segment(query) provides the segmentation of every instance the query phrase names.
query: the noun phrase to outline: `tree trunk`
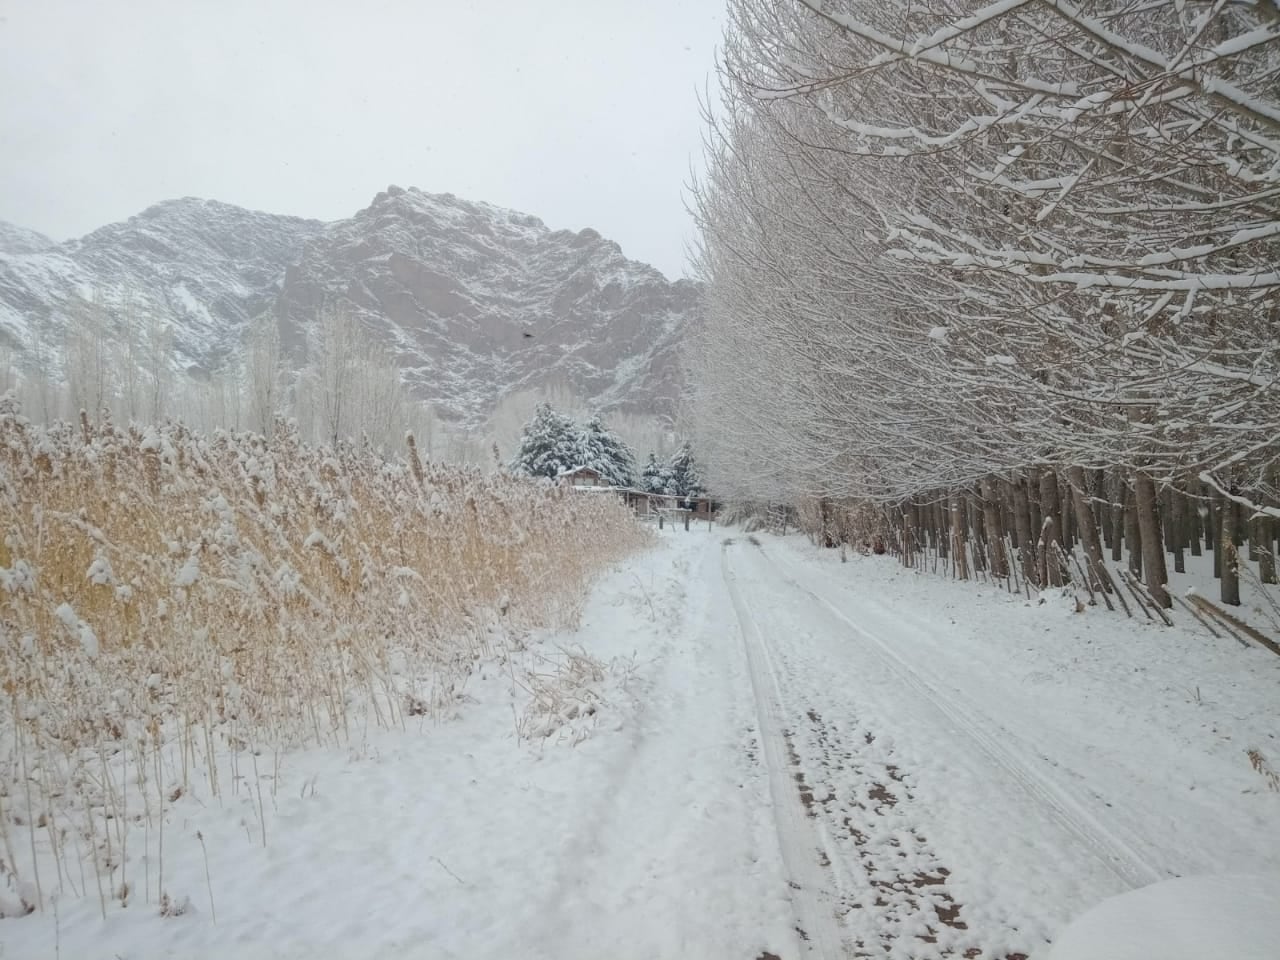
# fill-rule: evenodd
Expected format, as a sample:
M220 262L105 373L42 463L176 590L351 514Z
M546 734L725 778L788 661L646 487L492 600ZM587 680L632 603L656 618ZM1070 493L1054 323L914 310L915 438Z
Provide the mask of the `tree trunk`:
M968 562L965 552L965 537L963 503L963 493L955 492L950 497L951 535L955 574L957 578L965 580L971 579Z
M971 530L971 541L973 545L972 557L975 574L987 569L985 546L986 542L986 534L983 513L979 506L980 496L977 492L971 492L964 501L967 512L968 526Z
M1152 478L1143 471L1136 471L1134 478L1136 512L1141 533L1143 564L1146 571L1146 585L1151 596L1162 608L1172 608L1172 601L1166 590L1167 572L1164 555L1164 543L1161 533L1158 509L1158 498Z
M1074 499L1070 484L1064 480L1058 496L1060 507L1059 532L1059 540L1065 550L1071 550L1075 542L1073 518L1075 516Z
M1215 492L1206 492L1210 499L1210 507L1206 516L1206 545L1212 548L1214 558L1213 565L1213 577L1220 579L1222 575L1222 557L1223 553L1221 539L1222 534L1223 504L1221 496Z
M1180 573L1185 573L1185 565L1184 546L1186 527L1187 500L1180 490L1171 487L1170 494L1170 512L1168 526L1174 532L1172 550L1174 558L1174 571Z
M1174 498L1178 496L1178 491L1171 484L1161 489L1157 502L1159 521L1164 536L1165 552L1171 554L1181 547L1182 530L1180 526L1172 522L1172 503Z
M1111 558L1113 562L1119 562L1122 558L1124 531L1124 489L1123 474L1118 470L1113 470L1107 488L1107 498L1110 505L1109 513L1110 523L1110 540Z
M1042 523L1042 516L1040 500L1041 492L1041 470L1033 468L1028 472L1024 486L1028 504L1029 524L1032 537L1032 545L1036 546Z
M1198 496L1194 499L1190 498L1192 493L1200 494L1200 484L1197 478L1191 477L1188 482L1184 496L1187 521L1188 538L1191 550L1191 555L1197 557L1202 555L1202 536L1204 524L1204 518L1205 502Z
M1053 527L1054 535L1060 546L1065 546L1061 526L1062 507L1060 503L1058 475L1054 469L1046 469L1041 473L1040 489L1041 510L1045 518L1054 520Z
M985 529L992 574L999 578L1007 578L1009 573L1008 559L1005 555L1004 530L996 482L992 477L985 477L981 483Z
M1100 542L1095 520L1086 496L1087 490L1084 471L1081 466L1073 466L1068 469L1069 486L1080 540L1093 567L1089 572L1090 579L1096 584L1097 588L1107 590L1110 584L1109 578L1104 577L1104 569Z
M1277 583L1277 574L1274 549L1274 519L1265 516L1258 519L1259 577L1262 583L1273 584Z
M1131 485L1126 484L1124 496L1125 530L1125 538L1128 551L1128 569L1135 578L1141 578L1142 574L1142 532L1139 524L1134 491Z
M1268 513L1258 517L1257 526L1259 557L1259 579L1264 583L1273 584L1277 583L1275 544L1276 522ZM1277 478L1275 469L1268 471L1272 489L1275 489ZM1267 496L1260 501L1267 507L1274 507L1276 502Z
M1044 582L1038 575L1038 565L1030 518L1026 476L1019 476L1016 481L1010 484L1015 530L1024 579L1039 586Z
M1114 534L1112 514L1113 510L1112 499L1109 495L1110 486L1106 472L1102 470L1096 470L1093 475L1094 486L1098 494L1099 504L1095 511L1103 541L1104 549L1114 549L1113 540Z
M1040 558L1040 583L1052 586L1062 586L1061 569L1057 552L1054 548L1055 543L1061 548L1061 542L1058 529L1058 519L1060 515L1058 492L1058 480L1055 470L1045 468L1040 475L1040 498L1043 517L1038 532L1038 550Z
M1234 503L1227 501L1220 495L1214 495L1220 511L1220 536L1214 560L1220 559L1221 587L1221 601L1225 604L1237 606L1241 603L1240 599L1238 569L1238 555L1235 543L1236 512Z
M948 526L948 509L945 497L940 497L932 506L935 528L938 538L938 544L939 556L945 559L950 557L951 551L951 537L947 534Z

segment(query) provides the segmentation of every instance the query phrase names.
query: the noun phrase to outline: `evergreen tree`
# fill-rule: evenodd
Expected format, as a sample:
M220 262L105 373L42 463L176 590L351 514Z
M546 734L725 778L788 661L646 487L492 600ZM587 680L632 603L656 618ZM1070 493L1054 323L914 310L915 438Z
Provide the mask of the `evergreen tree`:
M534 417L523 429L520 448L511 464L511 472L522 475L554 478L565 471L581 465L580 458L582 452L579 431L572 418L558 413L546 401L538 404Z
M634 486L636 469L634 453L621 439L607 429L599 415L594 415L587 423L580 433L581 452L579 464L597 470L604 482L612 486L629 487Z
M641 478L641 489L648 493L659 494L667 494L667 487L671 476L670 469L666 466L659 463L654 453L650 453Z
M694 497L702 495L705 491L701 481L696 462L692 454L690 445L687 440L677 451L672 458L666 492L679 497Z

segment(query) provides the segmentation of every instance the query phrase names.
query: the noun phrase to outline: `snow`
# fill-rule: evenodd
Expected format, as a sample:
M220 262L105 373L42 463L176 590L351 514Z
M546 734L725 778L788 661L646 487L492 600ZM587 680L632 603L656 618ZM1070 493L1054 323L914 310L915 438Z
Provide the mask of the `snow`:
M1280 877L1280 798L1248 764L1247 749L1280 755L1280 657L1180 626L1170 630L1077 604L1060 590L1032 599L906 570L887 557L841 557L804 540L702 527L656 531L657 548L602 576L572 631L495 636L438 723L422 715L399 731L358 723L348 746L276 752L267 747L224 758L223 776L240 778L219 802L201 782L164 806L164 864L132 862L130 906L109 905L104 921L96 895L59 894L58 909L0 921L6 956L166 957L746 958L857 955L918 960L1025 953L1037 960L1175 958L1177 953L1109 954L1089 939L1104 925L1175 906L1197 936L1216 937L1215 918L1190 909L1208 887L1160 883L1176 876L1240 873ZM1270 896L1263 882L1233 882L1237 908ZM46 901L60 880L53 870L44 875ZM9 889L2 911L30 895ZM58 615L74 631L80 620L70 608ZM1263 956L1207 949L1196 956Z
M219 804L195 790L166 809L164 884L174 902L191 901L183 915L161 918L153 863L149 903L143 899L143 866L134 864L136 892L128 908L110 908L104 923L95 897L60 899L56 924L52 911L0 923L7 956L53 956L56 932L62 956L145 958L438 958L757 957L765 947L795 938L767 798L767 783L745 753L752 721L741 649L723 641L724 596L708 606L701 591L719 576L718 536L671 533L663 547L606 577L585 608L577 632L517 639L495 661L478 664L450 719L436 726L426 719L400 733L367 731L349 749L309 750L282 755L277 777L270 752L256 758L264 774L261 826L257 794L247 787ZM580 647L599 659L603 673L575 693L578 702L596 704L595 713L539 710L532 677Z
M199 580L200 572L199 557L194 554L189 556L177 573L174 578L174 585L179 588L191 586Z
M1210 957L1228 957L1232 960L1272 960L1280 950L1280 874L1268 875L1223 875L1169 880L1112 898L1092 909L1063 932L1046 960L1203 960Z
M55 610L55 614L67 631L77 638L85 655L91 659L97 657L99 650L98 638L90 626L82 620L68 603L63 603Z
M203 323L208 324L216 323L215 319L209 311L206 305L194 296L185 284L177 283L171 289L172 295L181 306L187 315L194 318Z

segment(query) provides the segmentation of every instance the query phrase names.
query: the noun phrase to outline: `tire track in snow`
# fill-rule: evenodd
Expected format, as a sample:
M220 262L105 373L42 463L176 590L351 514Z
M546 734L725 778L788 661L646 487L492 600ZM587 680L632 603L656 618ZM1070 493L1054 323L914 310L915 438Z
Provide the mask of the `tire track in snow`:
M970 930L962 907L947 887L951 872L937 857L920 822L912 788L890 749L877 744L875 735L852 719L843 725L825 720L815 709L787 702L785 690L805 685L772 645L742 595L726 553L725 570L752 666L762 727L771 727L776 748L766 753L785 862L793 878L793 903L802 931L814 915L834 929L825 954L811 941L804 944L811 955L862 958L946 958L1026 960L1026 954L991 950L982 941L982 931ZM795 823L797 795L805 820Z
M989 958L993 953L985 949L980 931L971 931L963 908L947 887L951 872L939 859L922 828L907 774L899 767L891 749L872 749L877 740L871 730L859 729L855 719L848 733L810 708L806 713L808 739L805 745L812 759L815 801L812 810L830 833L833 847L841 855L826 860L838 879L844 874L840 899L842 919L854 941L855 957L890 957ZM1006 953L1003 960L1028 960L1023 953Z
M721 550L722 575L730 595L745 651L756 710L761 747L769 782L775 823L791 892L791 899L803 955L830 960L851 956L842 943L840 927L835 915L836 901L830 890L830 879L818 857L812 856L816 837L807 820L807 814L797 793L791 760L795 752L782 716L787 712L778 678L766 643L744 601L729 560L727 543Z
M809 598L859 637L886 669L907 688L931 706L980 750L982 754L1110 872L1130 887L1139 887L1166 878L1165 874L1146 861L1136 849L1107 827L1080 802L1034 769L1032 765L1005 746L1000 738L1008 733L993 721L981 718L977 711L944 692L901 657L883 637L859 624L826 597L803 585L785 571L790 565L773 557L761 548L760 553L784 582Z

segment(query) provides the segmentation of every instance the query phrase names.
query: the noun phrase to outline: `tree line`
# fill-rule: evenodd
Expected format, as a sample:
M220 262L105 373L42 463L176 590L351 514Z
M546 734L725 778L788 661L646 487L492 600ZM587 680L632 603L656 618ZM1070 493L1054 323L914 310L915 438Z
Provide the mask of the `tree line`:
M484 426L466 427L438 416L433 406L412 395L393 353L375 340L358 317L339 304L324 306L283 335L276 317L266 313L249 324L242 336L206 361L209 369L183 368L176 357L174 327L163 315L126 291L113 300L99 293L67 305L59 316L32 315L17 335L0 332L0 395L12 391L25 416L38 423L75 422L83 409L93 423L106 418L120 424L156 425L170 419L204 433L222 430L272 434L278 417L290 422L299 437L314 444L359 443L385 450L399 450L406 433L413 433L424 457L498 468L516 444L528 415L544 397L567 409L583 412L588 404L564 381L553 381L502 396ZM637 444L667 452L673 439L668 418L632 413L614 417L614 433Z
M1084 577L1104 592L1114 588L1103 552L1126 549L1158 605L1168 606L1166 556L1213 547L1226 602L1238 603L1237 563L1244 544L1272 583L1280 494L1280 340L1280 12L1273 3L1182 0L1080 4L1051 0L919 3L908 0L732 0L719 69L724 98L708 116L708 166L693 195L708 310L689 359L702 448L714 489L736 499L811 499L822 504L873 503L905 560L929 544L952 555L958 575L1020 563L1031 583L1046 585L1063 575L1059 554L1081 545Z
M173 325L125 292L115 301L98 294L67 306L61 317L30 317L21 337L0 342L0 394L12 390L26 416L38 422L75 421L83 409L93 423L103 419L148 425L174 420L206 433L217 429L272 434L278 417L291 421L301 439L315 443L357 442L388 450L399 448L407 432L415 433L426 454L458 461L483 459L483 445L445 427L429 405L411 395L393 356L369 336L356 316L338 306L321 308L301 329L296 342L285 344L277 318L267 313L250 324L241 341L223 350L204 370L182 368L176 361Z

